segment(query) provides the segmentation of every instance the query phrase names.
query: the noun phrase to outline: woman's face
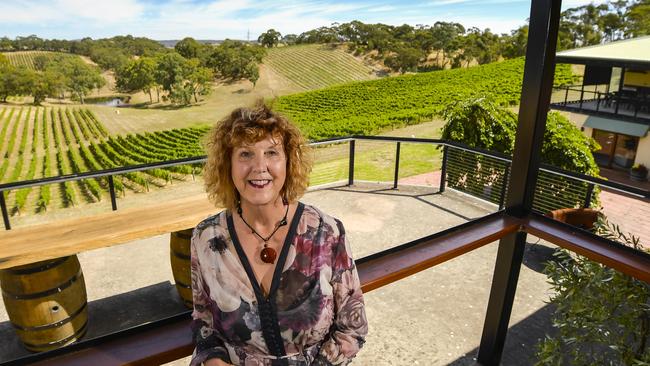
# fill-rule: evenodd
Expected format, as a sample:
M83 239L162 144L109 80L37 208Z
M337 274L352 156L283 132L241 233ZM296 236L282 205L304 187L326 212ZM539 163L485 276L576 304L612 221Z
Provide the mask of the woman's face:
M278 199L286 178L286 168L287 162L282 141L269 136L263 140L251 145L244 145L234 148L231 158L231 175L235 186L239 193L242 204L261 205L273 204Z

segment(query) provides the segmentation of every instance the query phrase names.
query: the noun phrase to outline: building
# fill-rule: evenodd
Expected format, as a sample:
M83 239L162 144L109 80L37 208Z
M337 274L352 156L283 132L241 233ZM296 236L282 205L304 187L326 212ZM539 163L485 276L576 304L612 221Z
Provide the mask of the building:
M642 37L559 52L556 56L556 62L574 65L583 70L582 81L577 85L566 86L555 88L550 108L577 113L586 116L575 121L586 135L594 138L602 148L593 154L599 166L619 170L627 170L635 164L642 164L650 168L650 138L647 133L650 126L650 36Z

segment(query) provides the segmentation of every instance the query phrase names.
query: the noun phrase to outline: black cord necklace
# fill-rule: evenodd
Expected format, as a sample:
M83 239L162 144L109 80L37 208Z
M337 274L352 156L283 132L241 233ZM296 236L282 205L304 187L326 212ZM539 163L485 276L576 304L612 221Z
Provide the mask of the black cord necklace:
M260 253L260 259L265 263L273 264L277 256L277 252L272 248L268 247L268 242L277 231L283 226L287 225L287 218L289 207L288 202L286 205L286 210L283 218L277 223L275 228L270 235L265 238L261 235L243 218L241 205L237 205L237 212L244 223L251 231L251 233L259 237L263 242L263 247Z

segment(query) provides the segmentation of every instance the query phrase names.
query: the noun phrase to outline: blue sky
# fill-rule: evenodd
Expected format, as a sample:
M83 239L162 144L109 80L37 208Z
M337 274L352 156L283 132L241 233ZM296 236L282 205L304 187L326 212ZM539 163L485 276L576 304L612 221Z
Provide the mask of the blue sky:
M432 24L438 21L454 21L469 27L490 28L493 32L504 33L523 25L529 15L530 1L524 0L434 0L422 1L300 0L296 1L248 0L117 0L103 1L69 0L0 1L0 36L14 37L35 34L44 38L77 39L85 37L100 38L130 34L159 40L166 39L179 39L189 36L198 39L246 39L248 34L255 40L260 33L273 28L284 34L301 32L336 22L340 23L358 20L368 23L403 24ZM562 9L586 4L592 1L578 0L564 0Z

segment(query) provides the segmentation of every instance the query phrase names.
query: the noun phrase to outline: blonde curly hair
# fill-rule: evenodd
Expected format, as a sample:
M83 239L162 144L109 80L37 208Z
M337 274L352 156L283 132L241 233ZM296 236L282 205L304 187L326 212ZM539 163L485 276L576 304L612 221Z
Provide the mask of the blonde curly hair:
M264 103L258 102L254 107L250 108L245 107L236 109L228 116L216 124L209 133L205 142L207 154L207 161L203 170L206 191L210 200L218 207L224 207L231 210L235 209L240 198L231 176L231 158L234 148L247 144L253 144L270 136L282 142L287 161L286 178L284 185L280 193L288 202L295 202L303 195L307 188L312 165L311 153L305 139L298 128L285 117L274 111Z

